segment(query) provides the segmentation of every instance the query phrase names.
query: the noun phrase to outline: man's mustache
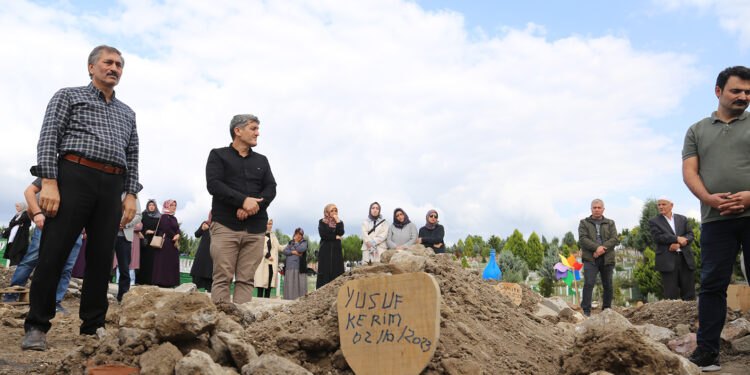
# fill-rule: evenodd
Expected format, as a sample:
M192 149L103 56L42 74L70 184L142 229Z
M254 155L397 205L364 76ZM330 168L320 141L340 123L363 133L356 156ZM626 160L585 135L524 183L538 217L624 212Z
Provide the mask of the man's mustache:
M746 100L736 100L732 103L735 104L746 106L748 105L748 101Z
M119 77L119 74L115 71L111 71L107 72L108 77L110 75L111 75L115 77Z

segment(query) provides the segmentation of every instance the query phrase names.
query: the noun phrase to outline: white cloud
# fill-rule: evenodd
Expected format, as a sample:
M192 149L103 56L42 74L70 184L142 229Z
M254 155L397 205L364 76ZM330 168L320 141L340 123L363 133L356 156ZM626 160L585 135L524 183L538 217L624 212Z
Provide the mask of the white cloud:
M750 17L750 2L743 0L653 0L658 4L662 5L666 10L676 10L684 8L696 8L702 12L712 12L718 19L720 27L732 34L737 36L741 46L744 48L750 47L750 30L747 26L747 21Z
M469 233L509 235L514 228L557 236L574 229L594 196L605 199L645 188L653 177L675 171L675 156L663 150L674 141L652 131L647 124L674 109L697 77L690 55L636 50L626 39L611 36L546 39L542 25L531 24L524 30L507 29L499 38L467 31L460 13L426 12L413 3L392 0L348 2L255 1L241 2L127 2L106 17L47 9L24 3L0 8L0 32L4 47L0 52L0 76L5 83L0 96L3 139L19 140L10 148L1 148L0 178L9 182L2 195L21 190L29 183L26 171L34 161L36 138L47 99L61 86L86 84L84 62L90 47L111 38L120 41L127 62L117 96L136 110L141 141L141 180L145 187L142 197L175 198L181 203L177 215L188 234L204 219L211 203L205 188L205 159L210 149L229 144L227 124L233 114L251 112L261 117L260 152L268 156L280 187L269 212L284 232L301 225L310 233L326 202L337 202L349 234L357 234L370 202L379 200L389 221L394 207L403 207L418 225L429 208L438 209L450 243ZM617 223L631 222L635 202L607 206ZM582 208L574 214L555 208L563 204Z

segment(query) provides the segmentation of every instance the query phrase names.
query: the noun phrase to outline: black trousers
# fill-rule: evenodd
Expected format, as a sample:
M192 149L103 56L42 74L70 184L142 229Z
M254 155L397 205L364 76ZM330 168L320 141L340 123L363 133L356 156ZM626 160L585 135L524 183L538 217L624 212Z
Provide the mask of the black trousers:
M130 242L123 236L117 236L115 243L115 254L117 258L118 268L120 274L118 284L118 291L117 300L121 301L124 294L129 291L130 283L130 278L129 267L131 262L132 242Z
M674 257L675 263L675 267L673 271L669 272L660 272L661 276L664 295L665 299L681 299L686 301L695 300L696 296L695 290L694 271L689 269L686 261L682 253L675 252L671 252L670 256Z
M80 329L80 334L94 334L99 327L104 327L106 313L108 308L107 291L113 259L113 246L122 215L122 205L121 196L124 184L124 176L108 174L101 171L65 160L60 160L58 167L58 187L60 194L60 204L56 217L46 219L40 243L38 264L32 281L30 293L30 309L25 321L24 327L27 332L33 327L46 332L51 328L50 320L54 317L56 289L64 266L75 242L84 227L87 233L86 266L84 273L79 314L82 323Z
M601 277L602 285L602 310L610 308L613 297L613 285L612 281L613 277L614 265L605 265L604 255L596 258L594 263L588 261L584 261L584 286L582 295L581 308L586 313L590 313L591 307L592 295L598 273Z
M257 297L266 298L270 298L271 292L271 285L273 278L274 275L273 270L273 266L269 264L268 267L268 273L269 275L267 284L269 288L264 288L258 287L256 288L257 292Z

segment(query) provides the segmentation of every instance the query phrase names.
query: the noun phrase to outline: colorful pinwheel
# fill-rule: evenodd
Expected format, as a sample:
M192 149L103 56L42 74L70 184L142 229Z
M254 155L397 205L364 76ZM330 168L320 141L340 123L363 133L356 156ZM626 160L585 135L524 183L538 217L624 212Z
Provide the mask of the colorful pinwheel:
M575 256L571 255L567 258L560 254L561 262L556 263L554 267L556 274L558 280L562 279L569 287L572 284L576 284L574 281L581 280L580 273L580 269L584 266L577 262ZM575 285L576 291L576 297L577 295L577 285Z

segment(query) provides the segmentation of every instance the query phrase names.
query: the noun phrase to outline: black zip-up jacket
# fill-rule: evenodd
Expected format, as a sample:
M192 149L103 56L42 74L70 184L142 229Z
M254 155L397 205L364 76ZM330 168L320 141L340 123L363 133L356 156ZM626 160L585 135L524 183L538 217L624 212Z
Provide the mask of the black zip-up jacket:
M231 145L227 147L213 149L209 154L206 166L206 178L208 192L213 196L212 203L212 220L217 222L235 231L245 230L249 233L265 233L268 217L266 210L275 197L276 193L276 184L267 159L264 155L255 152L251 149L246 157L242 157ZM260 211L242 221L237 218L237 210L242 207L244 200L248 197L264 199L259 203Z

